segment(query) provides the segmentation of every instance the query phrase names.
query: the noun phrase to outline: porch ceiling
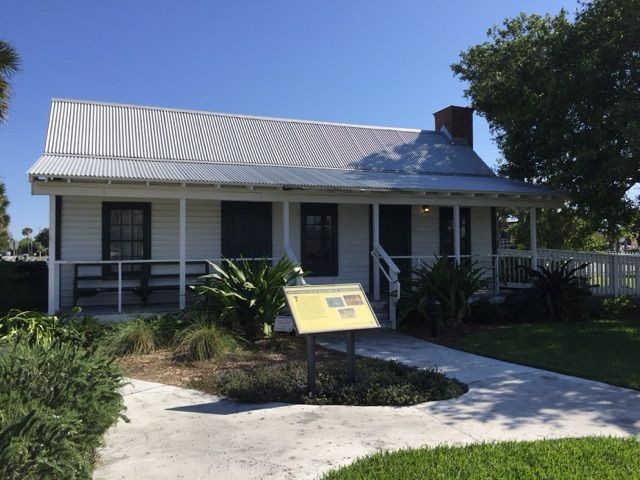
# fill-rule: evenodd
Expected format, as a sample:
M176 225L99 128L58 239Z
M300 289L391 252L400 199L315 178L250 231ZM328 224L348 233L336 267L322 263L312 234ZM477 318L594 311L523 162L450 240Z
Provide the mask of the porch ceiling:
M156 160L44 154L28 172L31 180L62 178L66 179L123 182L140 182L269 187L300 189L319 189L353 191L395 191L441 193L466 193L538 196L561 199L562 194L540 186L495 176L384 172L337 169L226 164L219 164L208 162L175 162L163 160Z

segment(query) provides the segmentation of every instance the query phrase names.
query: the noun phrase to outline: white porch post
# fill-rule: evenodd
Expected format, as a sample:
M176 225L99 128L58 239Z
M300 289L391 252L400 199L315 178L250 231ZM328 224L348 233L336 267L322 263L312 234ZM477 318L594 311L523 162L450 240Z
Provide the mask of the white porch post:
M537 246L537 216L535 207L530 207L530 239L531 261L531 267L533 270L537 270L538 261Z
M282 201L283 229L283 247L287 247L290 243L290 222L289 205L289 201ZM285 254L287 253L285 249Z
M373 258L373 290L374 300L380 300L380 262L378 257L376 248L379 244L379 204L375 202L372 206L372 242L375 252Z
M59 259L56 258L56 231L59 226L56 223L56 195L49 195L49 238L48 261L48 313L53 314L59 309L58 282L58 277L57 272L58 268L55 262Z
M456 264L459 264L461 259L461 246L460 215L460 208L458 204L453 207L453 227L454 233L454 255Z
M179 308L183 310L186 306L186 198L180 198L179 203Z

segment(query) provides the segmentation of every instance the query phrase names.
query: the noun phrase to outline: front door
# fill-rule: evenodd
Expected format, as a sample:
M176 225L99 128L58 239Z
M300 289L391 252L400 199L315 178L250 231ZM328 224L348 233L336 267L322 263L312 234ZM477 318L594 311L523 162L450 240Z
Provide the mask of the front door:
M390 256L410 256L412 253L411 245L412 241L411 228L411 205L379 205L380 229L379 239L381 245ZM401 269L400 278L409 276L411 271L411 258L405 259L393 259L396 265ZM380 283L382 292L388 292L388 282L381 272L381 278ZM370 243L372 247L372 209L370 209ZM371 259L370 266L371 273L370 278L372 280L373 272L373 259ZM373 286L373 282L371 281L371 290Z
M268 258L272 256L272 204L268 202L247 202L223 201L221 205L221 223L222 227L221 250L222 256L226 258Z

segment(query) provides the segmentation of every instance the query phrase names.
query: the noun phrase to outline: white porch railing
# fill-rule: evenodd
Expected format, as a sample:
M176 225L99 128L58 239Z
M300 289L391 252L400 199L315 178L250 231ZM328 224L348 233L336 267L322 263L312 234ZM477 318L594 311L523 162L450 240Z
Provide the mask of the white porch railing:
M389 296L389 318L392 329L396 330L397 322L397 304L400 299L401 291L401 287L399 279L400 269L393 260L382 247L380 244L374 244L371 254L372 257L378 261L373 264L378 266L379 273L374 270L374 276L381 272L388 282L389 286L388 292Z
M75 270L78 266L95 267L97 273L85 277L90 282L100 282L100 285L82 287L88 289L95 289L96 293L107 292L115 293L117 297L117 313L123 313L123 292L130 291L136 289L152 291L168 286L175 287L176 290L181 290L180 285L173 282L169 284L166 280L170 277L180 279L180 275L175 268L167 272L167 267L180 265L180 259L139 259L135 260L55 260L57 287L57 297L61 295L59 287L62 283L62 266L74 266L74 270L72 282L75 290L77 286L78 274ZM146 281L152 281L158 277L161 283L157 284L149 283L143 286L139 285L142 274L138 275L134 278L126 278L127 271L122 268L130 265L135 266L149 265L149 269L155 266L164 267L164 271L156 275L150 273ZM185 265L216 263L220 263L224 260L240 260L240 258L211 258L209 259L192 259L186 260ZM102 268L109 265L118 267L116 271L107 276L103 275ZM273 261L278 259L273 257L247 258L241 260L254 261ZM186 272L188 276L200 276L210 272ZM181 307L179 298L176 307ZM85 281L81 277L79 281ZM57 304L60 305L60 297ZM191 283L185 280L186 284Z

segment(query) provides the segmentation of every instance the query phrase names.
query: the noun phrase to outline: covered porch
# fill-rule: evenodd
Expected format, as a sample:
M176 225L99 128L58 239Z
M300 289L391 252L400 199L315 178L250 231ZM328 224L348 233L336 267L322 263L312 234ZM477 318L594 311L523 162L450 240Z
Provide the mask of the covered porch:
M226 258L266 259L273 261L286 257L300 266L309 275L304 279L309 283L361 283L373 301L384 305L390 326L395 327L395 307L399 298L402 279L420 262L430 262L438 255L446 255L459 262L464 258L474 258L495 281L496 265L495 234L492 207L506 205L550 202L541 198L510 198L506 196L481 194L414 194L402 192L276 191L259 188L236 188L193 186L158 186L88 185L75 183L57 184L50 195L51 250L49 281L49 310L53 312L79 306L87 313L101 315L156 313L182 309L194 299L188 287L209 271L209 262L216 263ZM53 184L36 185L51 192ZM532 243L535 247L535 225L533 221ZM528 207L535 219L535 207Z

